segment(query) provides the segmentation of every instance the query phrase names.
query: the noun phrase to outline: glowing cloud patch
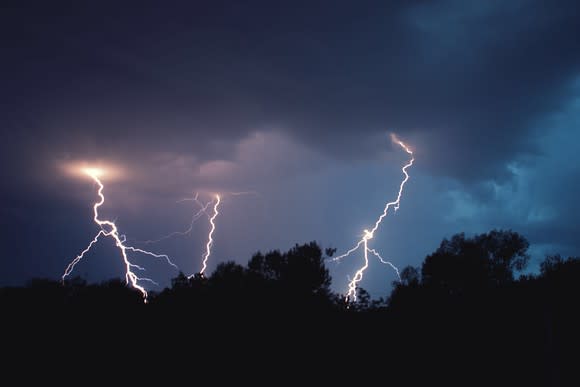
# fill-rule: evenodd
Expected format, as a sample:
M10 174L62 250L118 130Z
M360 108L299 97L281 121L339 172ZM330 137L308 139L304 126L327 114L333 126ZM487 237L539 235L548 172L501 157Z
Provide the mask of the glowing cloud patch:
M86 178L88 177L94 180L95 178L102 179L106 179L109 181L116 180L125 177L127 175L123 169L118 166L107 163L91 163L84 161L78 161L74 162L61 163L59 167L65 174L77 178Z

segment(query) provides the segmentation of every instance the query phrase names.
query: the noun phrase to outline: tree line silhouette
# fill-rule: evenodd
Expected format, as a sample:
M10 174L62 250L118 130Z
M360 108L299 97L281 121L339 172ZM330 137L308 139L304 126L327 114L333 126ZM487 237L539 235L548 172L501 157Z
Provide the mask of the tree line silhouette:
M73 322L98 322L102 329L117 330L119 325L128 324L135 334L157 332L160 337L164 335L204 337L223 330L217 337L239 340L239 336L222 333L235 329L257 341L279 340L289 345L294 333L300 332L300 342L325 346L332 340L341 342L346 353L372 347L385 349L380 355L382 360L397 368L397 377L408 378L409 384L422 381L445 380L452 375L464 375L498 385L509 383L520 385L563 385L564 380L576 379L574 357L566 354L578 353L580 320L576 309L580 292L580 258L551 255L542 260L539 273L521 275L529 261L528 242L521 234L507 230L494 230L470 238L462 233L443 240L438 248L424 260L420 267L409 266L401 270L401 280L393 282L392 293L384 299L373 300L364 289L358 289L358 302L346 302L344 296L331 291L331 277L324 262L335 253L333 248L324 250L315 242L295 246L286 252L256 253L245 266L232 262L221 263L209 277L196 275L190 279L182 273L172 280L171 286L158 293L151 293L148 305L144 304L140 294L116 279L92 285L78 277L64 282L35 278L23 287L5 287L0 290L0 303L5 321L14 321L16 326L40 319L55 332L81 334L83 328ZM418 368L425 372L418 374L414 370Z

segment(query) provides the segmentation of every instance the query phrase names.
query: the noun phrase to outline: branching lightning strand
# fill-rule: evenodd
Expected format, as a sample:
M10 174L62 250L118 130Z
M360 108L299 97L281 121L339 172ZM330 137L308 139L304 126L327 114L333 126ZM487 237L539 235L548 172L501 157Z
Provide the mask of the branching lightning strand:
M368 253L372 253L382 263L388 265L394 269L400 280L399 270L395 265L388 261L383 259L376 250L368 248L368 241L374 238L375 233L380 226L383 220L387 215L391 206L396 212L399 208L401 199L405 185L410 177L407 171L413 164L414 160L413 153L410 148L393 134L391 136L392 141L400 146L404 151L410 155L410 159L402 168L404 178L400 184L396 200L387 203L384 208L383 212L376 221L372 230L364 230L364 234L361 240L359 240L355 246L343 254L331 259L331 261L337 262L349 256L364 246L363 254L364 262L363 266L357 270L354 277L349 281L347 294L345 300L356 302L357 298L357 285L364 278L364 273L369 266Z
M220 195L216 195L216 198L214 202L213 213L212 217L210 219L210 223L211 227L208 236L208 240L206 246L206 251L203 256L202 268L198 274L203 275L207 267L208 260L211 254L211 249L213 245L214 240L213 239L213 235L216 229L216 225L215 221L219 213L219 206L221 202L221 198ZM188 277L191 278L195 275L193 274Z
M200 210L194 213L188 227L182 231L175 231L161 237L157 239L151 240L146 240L142 242L146 244L150 244L157 243L175 236L184 236L189 234L192 232L194 223L200 218L204 215L209 216L207 213L207 209L213 201L208 201L205 205L199 201L197 192L193 198L187 198L179 200L178 202L190 201L194 201L200 206Z
M86 169L85 173L92 178L99 187L97 193L100 199L93 206L93 220L101 229L89 244L67 267L62 277L63 282L71 274L76 264L81 261L86 254L98 240L100 236L112 237L122 256L126 270L125 279L126 277L126 283L141 292L145 303L147 299L148 294L146 290L139 282L144 281L156 284L156 282L149 278L137 276L132 269L135 268L141 270L145 269L130 262L128 257L127 250L144 254L157 258L163 258L171 265L177 269L177 267L166 254L158 254L148 251L130 246L125 245L125 237L119 234L116 223L112 221L99 219L98 208L103 205L105 201L105 197L103 193L104 185L98 177L96 172L91 169Z

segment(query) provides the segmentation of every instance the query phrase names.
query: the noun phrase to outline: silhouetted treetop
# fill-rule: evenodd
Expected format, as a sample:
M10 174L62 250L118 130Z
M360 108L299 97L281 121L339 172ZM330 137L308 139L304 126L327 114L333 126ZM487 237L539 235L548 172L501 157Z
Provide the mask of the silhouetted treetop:
M271 281L277 281L296 292L302 292L316 294L330 294L330 290L331 278L328 270L325 266L321 248L314 242L302 245L297 245L284 254L277 251L272 251L264 255L260 253L255 254L248 263L248 269L250 273Z
M400 283L406 286L416 286L420 285L421 275L419 271L416 267L411 266L407 266L401 270L400 279ZM395 285L396 285L398 281L395 281Z
M387 302L371 299L371 294L357 286L358 301L353 303L330 290L331 278L323 259L334 253L334 249L323 251L315 242L296 246L286 252L274 251L254 254L246 266L233 262L220 263L209 277L199 274L189 277L181 272L162 293L150 292L150 302L145 306L141 294L123 280L113 280L91 285L77 276L64 282L44 279L31 280L26 286L0 288L0 309L3 323L11 326L5 330L28 354L39 349L37 337L54 337L56 343L46 347L51 349L80 342L90 350L93 346L84 344L86 340L96 337L96 343L108 338L114 345L143 342L146 346L142 353L158 347L150 344L151 339L174 347L161 354L182 354L185 348L204 357L214 348L221 357L225 349L240 348L242 356L260 354L260 343L268 344L261 352L266 356L280 362L272 348L288 353L311 354L313 367L318 367L321 358L337 359L326 345L334 342L340 347L336 353L352 355L369 345L368 354L381 349L379 361L397 370L407 384L413 374L413 384L447 385L450 373L461 375L461 383L486 377L485 385L534 386L577 385L577 357L573 356L580 346L580 315L576 312L580 290L580 258L563 258L558 255L548 256L540 265L540 273L514 278L528 261L528 242L514 231L493 231L471 237L459 233L442 241L437 250L427 256L420 268L409 266L402 269ZM22 346L21 339L36 334L33 346ZM438 369L445 375L441 382L433 379ZM569 385L558 382L566 378L573 380Z
M514 282L514 271L524 269L529 259L527 252L529 244L524 237L514 231L494 230L488 233L482 234L469 238L463 233L457 234L450 239L444 239L438 249L432 254L426 257L421 270L423 285L444 288L451 292L462 292L472 289L478 289L489 286L498 286Z
M547 281L551 290L557 289L576 294L572 295L575 299L580 288L580 257L569 257L565 259L558 255L548 255L540 265L541 279ZM566 295L571 297L571 294Z

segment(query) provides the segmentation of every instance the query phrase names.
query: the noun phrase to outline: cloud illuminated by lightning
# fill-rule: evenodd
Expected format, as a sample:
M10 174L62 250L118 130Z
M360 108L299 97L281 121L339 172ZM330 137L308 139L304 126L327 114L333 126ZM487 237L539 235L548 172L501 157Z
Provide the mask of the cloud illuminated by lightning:
M124 235L120 235L116 224L112 221L99 219L98 208L104 204L105 198L103 192L104 186L100 179L106 172L103 168L85 167L80 171L86 175L92 178L98 186L98 192L99 200L93 206L93 220L101 229L86 248L76 257L71 262L67 267L62 277L63 281L71 274L76 264L81 261L86 254L98 240L101 236L110 237L114 239L116 245L121 253L126 269L126 283L131 285L134 288L140 291L146 303L148 294L146 290L139 282L144 281L151 282L155 284L157 283L150 278L140 277L136 275L133 269L144 270L142 267L130 262L128 256L127 251L137 252L157 258L163 258L171 265L177 269L178 268L170 259L166 254L158 254L141 249L126 245L126 239Z
M356 302L357 298L357 285L364 278L364 273L368 267L369 263L368 254L369 252L379 259L379 261L392 267L396 272L400 280L399 271L395 265L383 259L377 251L373 249L369 249L368 242L373 239L375 234L391 207L396 211L399 209L401 199L405 185L409 179L409 175L407 171L413 164L414 160L413 153L407 145L400 140L393 134L391 134L392 141L400 146L404 151L410 155L410 160L402 168L404 178L400 185L396 200L387 203L384 208L383 212L376 221L372 230L364 230L364 234L354 247L343 254L333 258L330 260L337 262L349 256L358 250L363 246L363 253L364 263L362 267L357 270L353 278L349 281L346 302L351 301Z

